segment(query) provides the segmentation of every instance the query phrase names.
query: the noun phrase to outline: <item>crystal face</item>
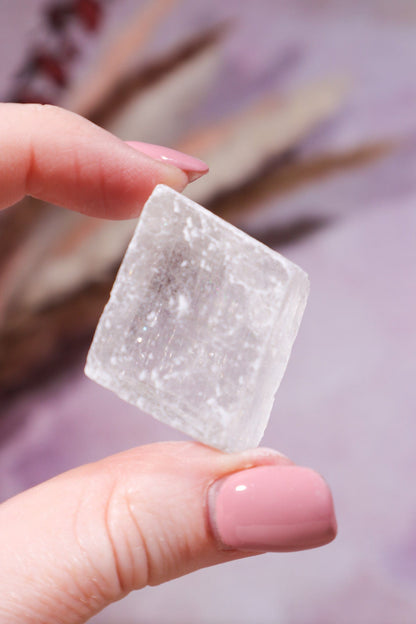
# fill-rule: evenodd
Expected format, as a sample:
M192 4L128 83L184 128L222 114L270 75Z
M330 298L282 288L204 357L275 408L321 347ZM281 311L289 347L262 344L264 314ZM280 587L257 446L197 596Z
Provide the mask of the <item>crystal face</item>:
M110 299L99 322L88 357L85 372L90 378L161 421L211 446L228 451L237 451L258 445L266 426L277 390L286 367L307 299L309 284L306 273L296 265L182 195L160 184L147 201L113 287Z

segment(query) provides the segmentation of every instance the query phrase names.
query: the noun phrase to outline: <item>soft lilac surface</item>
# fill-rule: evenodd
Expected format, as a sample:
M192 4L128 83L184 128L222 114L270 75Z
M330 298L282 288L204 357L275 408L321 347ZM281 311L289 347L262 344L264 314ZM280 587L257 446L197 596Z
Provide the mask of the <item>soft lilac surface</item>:
M351 92L341 113L305 147L305 153L354 147L370 139L374 141L406 135L407 143L379 162L306 185L293 194L263 202L254 217L243 214L239 223L255 235L303 216L323 216L332 220L323 231L282 252L310 272L311 297L289 367L280 389L264 443L279 448L299 463L320 469L333 488L339 523L339 536L334 543L320 550L288 555L268 555L198 572L173 582L135 594L96 617L93 622L131 624L136 622L262 624L413 624L416 620L416 493L413 482L416 469L414 442L416 434L415 410L416 333L414 325L416 305L416 126L414 72L416 48L414 3L278 1L247 3L193 2L187 0L161 28L153 46L160 49L192 29L229 15L238 15L238 25L226 48L223 70L207 103L194 113L193 124L217 117L273 88L287 89L321 78L344 75L351 80ZM21 398L0 421L0 495L2 499L63 470L137 444L163 439L178 439L180 435L123 403L82 376L82 363L64 379ZM4 88L21 53L7 34L0 44L7 47L9 65L0 72L0 83ZM138 3L125 0L123 12Z

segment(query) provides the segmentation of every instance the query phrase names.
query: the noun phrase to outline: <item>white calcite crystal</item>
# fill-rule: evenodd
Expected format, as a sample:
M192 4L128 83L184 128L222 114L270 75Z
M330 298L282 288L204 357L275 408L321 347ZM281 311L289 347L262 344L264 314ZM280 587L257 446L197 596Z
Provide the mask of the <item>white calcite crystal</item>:
M276 392L286 367L307 299L309 285L306 273L296 265L182 195L160 184L147 201L113 287L110 299L99 322L88 357L85 371L90 378L156 418L208 445L227 451L238 451L258 445L266 427Z

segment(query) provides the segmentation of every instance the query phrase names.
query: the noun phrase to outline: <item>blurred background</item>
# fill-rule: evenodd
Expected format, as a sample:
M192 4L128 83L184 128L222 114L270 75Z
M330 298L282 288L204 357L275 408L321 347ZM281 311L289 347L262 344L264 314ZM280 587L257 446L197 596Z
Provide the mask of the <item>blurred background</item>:
M416 455L415 450L416 414L416 2L412 0L152 0L0 0L0 96L3 101L51 102L78 112L125 139L163 144L186 151L209 162L211 173L191 186L186 194L302 266L311 276L311 296L289 366L278 394L264 443L321 472L333 488L340 532L335 542L321 549L295 554L267 555L197 572L167 584L132 595L93 618L94 624L223 624L413 624L416 620ZM73 466L137 445L182 436L128 405L84 377L83 367L89 343L135 223L94 220L30 198L0 214L0 495L1 500Z

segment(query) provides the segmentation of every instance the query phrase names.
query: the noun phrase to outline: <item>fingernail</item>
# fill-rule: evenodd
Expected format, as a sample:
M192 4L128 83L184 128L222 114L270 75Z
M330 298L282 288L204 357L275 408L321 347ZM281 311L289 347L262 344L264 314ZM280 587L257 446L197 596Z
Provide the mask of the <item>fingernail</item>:
M218 541L223 548L245 551L274 552L294 551L321 546L331 541L336 536L337 528L331 492L322 477L311 469L295 466L284 465L282 466L261 466L235 473L222 479L211 487L209 495L209 510L212 529Z
M162 146L135 141L125 141L129 146L138 151L155 159L177 167L184 171L187 175L190 183L208 172L209 168L205 162L176 150Z

